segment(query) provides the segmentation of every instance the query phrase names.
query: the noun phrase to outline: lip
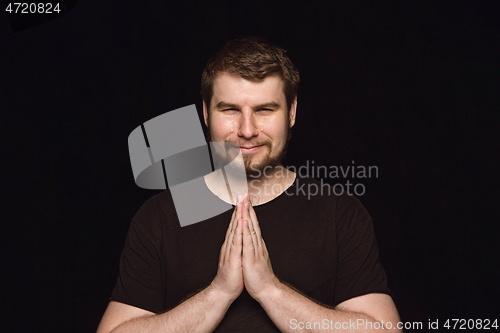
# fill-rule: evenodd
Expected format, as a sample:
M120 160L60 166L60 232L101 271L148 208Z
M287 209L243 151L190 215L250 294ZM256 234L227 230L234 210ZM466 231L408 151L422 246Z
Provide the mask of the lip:
M243 147L240 146L240 149L242 153L252 153L256 152L261 149L262 146Z

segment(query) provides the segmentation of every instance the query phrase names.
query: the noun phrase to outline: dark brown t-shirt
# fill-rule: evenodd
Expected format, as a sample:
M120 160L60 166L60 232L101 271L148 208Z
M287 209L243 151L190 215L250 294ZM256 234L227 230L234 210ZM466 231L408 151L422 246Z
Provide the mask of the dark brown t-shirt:
M274 272L278 278L323 304L334 306L348 299L370 293L385 293L393 296L387 285L386 275L380 261L371 218L357 198L344 194L339 196L327 191L328 186L315 180L298 176L293 185L284 193L270 202L254 207L271 260ZM232 210L207 220L184 227L180 226L170 192L166 190L147 201L140 209L132 220L121 257L118 280L110 299L157 313L163 312L176 306L188 296L209 285L217 273L219 253L231 218ZM233 302L222 321L214 332L279 332L260 305L245 291ZM319 193L313 196L316 185Z

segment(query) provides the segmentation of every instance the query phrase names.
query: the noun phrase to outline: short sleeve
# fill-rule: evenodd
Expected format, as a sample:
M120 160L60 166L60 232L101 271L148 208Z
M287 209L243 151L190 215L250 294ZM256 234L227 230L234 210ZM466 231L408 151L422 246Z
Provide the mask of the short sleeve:
M338 272L335 291L334 305L336 305L346 300L359 296L371 293L384 293L394 297L387 284L387 278L380 261L377 243L371 218L362 205L356 197L350 197L343 205L339 206L339 220L337 226L337 252Z
M155 214L154 205L151 199L142 207L132 220L121 256L119 266L119 273L116 285L109 300L123 303L144 309L153 312L158 313L164 310L164 284L162 280L161 265L161 230L158 230L158 218Z

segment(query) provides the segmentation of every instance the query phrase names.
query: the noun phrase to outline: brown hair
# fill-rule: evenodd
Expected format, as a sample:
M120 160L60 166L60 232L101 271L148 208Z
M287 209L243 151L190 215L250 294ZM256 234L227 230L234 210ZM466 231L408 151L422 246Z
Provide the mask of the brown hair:
M297 95L298 87L300 79L298 71L287 55L285 50L272 44L268 41L259 37L250 36L235 39L230 41L209 59L202 74L201 85L201 93L203 100L209 110L213 91L213 83L218 73L224 71L238 75L247 80L262 80L269 75L278 74L284 82L284 92L288 110L290 110L292 104Z

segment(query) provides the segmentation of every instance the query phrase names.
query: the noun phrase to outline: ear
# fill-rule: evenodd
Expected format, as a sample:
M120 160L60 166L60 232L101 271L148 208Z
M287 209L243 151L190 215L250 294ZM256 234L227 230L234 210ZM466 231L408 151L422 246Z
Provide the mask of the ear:
M289 113L289 119L290 121L289 126L292 127L294 126L296 118L297 101L297 97L296 97L291 106Z
M203 113L205 124L208 128L208 112L207 107L205 103L205 101L203 101Z

